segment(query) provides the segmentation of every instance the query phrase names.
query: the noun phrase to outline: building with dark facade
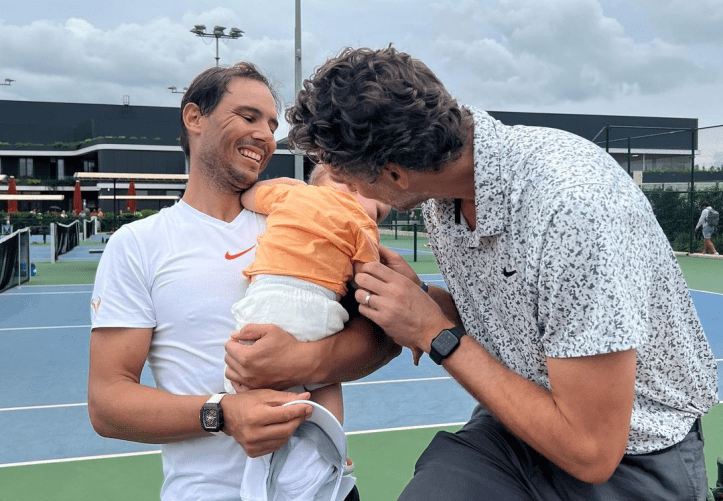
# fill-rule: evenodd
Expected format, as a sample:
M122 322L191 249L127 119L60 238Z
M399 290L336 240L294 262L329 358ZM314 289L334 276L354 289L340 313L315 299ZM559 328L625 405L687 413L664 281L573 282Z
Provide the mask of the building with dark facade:
M653 117L602 115L591 115L489 111L491 115L507 125L521 125L550 127L568 131L592 141L610 153L620 165L633 171L646 171L652 169L690 170L691 165L691 157L698 149L697 135L698 119L688 118Z
M0 101L0 174L16 177L19 194L40 194L61 193L66 195L64 202L19 202L19 211L26 211L32 208L43 211L55 206L69 211L71 207L76 172L119 173L183 174L188 172L184 154L180 146L180 108L118 105L8 101ZM99 195L110 195L114 189L120 194L126 194L129 182L83 181L82 192L85 207L91 209L99 207L107 212L112 211L112 202L97 199ZM293 156L280 141L278 151L272 158L264 174L263 178L295 175ZM136 195L182 195L185 184L135 182ZM155 201L138 201L137 208L159 208ZM0 193L4 193L8 187L0 184Z
M0 101L0 174L16 177L19 194L44 194L61 193L67 195L62 202L19 202L19 210L26 211L32 208L43 211L56 207L67 210L71 209L75 172L120 173L187 174L188 168L179 142L180 108L142 106L12 101ZM697 128L697 119L534 113L490 111L491 115L508 125L520 124L558 128L572 132L593 141L610 152L623 166L636 170L690 164L691 151L696 148L694 135L684 132ZM98 198L115 192L120 195L127 193L128 183L107 181L83 181L82 191L85 208L93 209L99 207L108 212L113 210L112 202ZM282 139L262 178L285 176L294 177L294 158ZM136 195L182 195L185 183L136 182ZM153 201L139 201L136 208L159 208L159 204ZM634 137L629 151L627 137ZM7 185L0 185L0 193L7 191ZM307 161L304 169L307 174L310 167ZM676 129L684 133L670 133Z

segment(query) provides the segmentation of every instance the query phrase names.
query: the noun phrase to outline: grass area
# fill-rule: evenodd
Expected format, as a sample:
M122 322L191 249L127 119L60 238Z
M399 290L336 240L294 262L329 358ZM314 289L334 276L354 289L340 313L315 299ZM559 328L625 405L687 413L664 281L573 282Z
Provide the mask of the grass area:
M12 499L33 501L58 500L93 501L100 499L107 501L148 501L157 500L162 482L162 470L160 453L137 456L0 468L0 484L5 492L15 493ZM395 500L412 477L416 460L437 432L443 430L454 432L456 427L444 427L352 435L348 437L350 455L356 463L355 475L362 500L391 501ZM714 486L717 473L716 453L723 451L723 434L719 432L723 427L723 405L717 405L703 419L703 427L706 439L706 465L710 487Z
M36 263L37 274L30 279L29 285L33 286L46 285L68 285L93 284L97 268L99 261L73 261L71 262L58 262L54 263L46 262L40 262Z
M719 259L689 256L679 256L677 257L689 288L696 290L714 292L723 294L723 259Z
M433 254L430 248L424 246L429 240L427 236L418 235L416 244L417 248L417 252L416 261L414 258L414 248L415 244L413 234L406 232L398 232L396 236L393 234L381 234L381 244L401 254L418 274L435 274L439 273L439 269Z
M706 470L709 481L709 486L715 487L718 473L717 460L720 457L723 461L723 404L719 404L711 409L709 413L702 418L704 441L705 439L704 450L706 461ZM723 481L723 477L719 480Z
M386 501L395 501L413 475L415 462L438 431L444 430L452 432L456 431L460 427L446 427L442 428L431 428L353 435L348 436L349 456L356 462L356 468L354 473L360 493L360 498L365 500Z
M160 454L90 460L0 468L0 499L8 499L34 501L94 501L98 500L109 501L149 501L158 500L163 477ZM13 493L11 497L4 498L2 492Z
M162 482L161 454L135 456L0 468L0 479L1 491L14 493L12 499L33 501L58 500L93 501L99 500L110 501L157 501ZM355 475L362 500L391 501L395 500L412 477L415 462L435 433L441 430L453 431L457 429L447 427L353 435L348 438L350 455L356 463Z

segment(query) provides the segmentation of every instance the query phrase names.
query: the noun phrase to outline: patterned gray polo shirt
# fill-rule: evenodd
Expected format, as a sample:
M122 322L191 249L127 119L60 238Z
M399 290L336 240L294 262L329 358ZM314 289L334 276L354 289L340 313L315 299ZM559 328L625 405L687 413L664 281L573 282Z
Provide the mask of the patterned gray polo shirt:
M463 217L456 225L453 200L429 200L422 206L432 248L468 333L508 368L550 390L546 358L581 357L633 349L637 352L637 377L630 435L627 448L629 454L642 454L671 446L684 438L695 420L717 402L717 367L675 256L646 199L629 175L604 151L587 140L560 130L521 126L507 127L483 111L470 108L474 118L474 134L476 229L472 232Z

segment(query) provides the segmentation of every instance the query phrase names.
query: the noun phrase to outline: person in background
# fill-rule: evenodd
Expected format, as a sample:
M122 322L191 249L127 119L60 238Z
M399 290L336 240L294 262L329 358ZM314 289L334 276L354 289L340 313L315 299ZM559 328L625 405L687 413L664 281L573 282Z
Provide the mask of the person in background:
M400 496L400 501L470 500L557 500L706 499L707 484L700 419L717 401L717 368L677 260L643 193L615 160L597 146L566 131L536 127L506 126L479 109L459 105L432 71L420 61L391 47L381 50L348 48L318 68L306 82L287 114L290 145L305 151L314 162L327 164L335 181L345 183L365 197L381 200L404 212L421 203L430 243L449 291L425 285L402 259L360 265L355 277L360 312L382 327L397 343L429 354L479 402L468 423L457 433L440 432L417 461L414 477Z
M253 185L275 151L278 102L266 78L252 63L239 63L230 67L213 67L197 75L185 93L181 104L181 143L190 166L188 185L182 200L155 215L122 226L108 242L98 268L92 297L88 409L92 426L101 436L161 445L164 476L161 500L239 500L241 475L246 459L277 451L310 414L311 405L282 405L310 395L279 391L299 384L332 383L359 378L382 366L399 353L400 348L362 316L353 317L339 334L316 342L300 343L275 325L250 325L226 342L234 327L231 306L244 296L249 281L240 272L253 261L257 238L265 229L264 217L242 209L239 195ZM250 390L235 395L224 395L224 349L228 378ZM148 363L156 387L141 384L143 364ZM355 489L347 499L359 499ZM250 346L237 341L254 341Z
M714 216L713 213L718 214L707 201L701 204L701 215L695 227L696 231L700 229L704 240L703 248L701 252L705 255L709 249L713 255L719 255L712 241L712 236L716 228L718 221L716 220L714 225L712 220Z

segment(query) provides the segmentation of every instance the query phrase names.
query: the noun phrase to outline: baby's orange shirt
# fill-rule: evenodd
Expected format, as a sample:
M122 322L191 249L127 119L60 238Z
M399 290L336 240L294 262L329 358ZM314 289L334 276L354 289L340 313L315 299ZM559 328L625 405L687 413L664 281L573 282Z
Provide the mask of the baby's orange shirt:
M347 294L346 282L353 276L352 265L354 261L364 262L379 261L379 236L378 227L352 195L328 187L276 184L259 187L254 199L258 212L268 214L265 233L259 237L254 262L243 272L247 277L262 274L291 276L312 282L332 290L341 295Z

